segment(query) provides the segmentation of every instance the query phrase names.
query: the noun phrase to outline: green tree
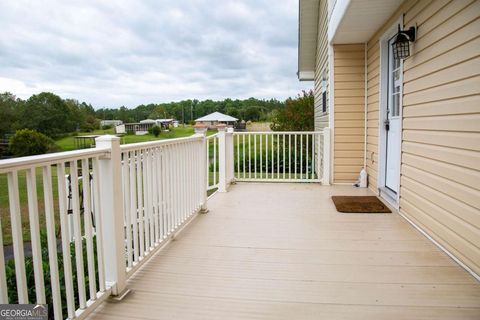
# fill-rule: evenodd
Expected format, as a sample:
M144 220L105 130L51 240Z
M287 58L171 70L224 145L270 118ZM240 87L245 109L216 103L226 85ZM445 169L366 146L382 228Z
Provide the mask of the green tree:
M51 137L54 137L60 134L76 131L77 125L75 118L76 114L68 104L58 96L52 93L44 92L37 95L32 95L26 102L20 113L19 120L18 118L19 129L26 128L32 129L45 134Z
M52 139L45 135L34 130L27 129L23 129L17 131L14 136L10 140L9 145L9 149L12 154L18 157L23 156L42 154L52 152L57 150L57 147Z
M294 99L292 98L288 98L285 103L285 108L277 110L272 120L271 129L275 131L314 131L314 98L313 91L304 91Z
M6 134L13 132L13 125L18 119L18 107L22 102L19 100L12 94L8 92L0 94L0 139Z

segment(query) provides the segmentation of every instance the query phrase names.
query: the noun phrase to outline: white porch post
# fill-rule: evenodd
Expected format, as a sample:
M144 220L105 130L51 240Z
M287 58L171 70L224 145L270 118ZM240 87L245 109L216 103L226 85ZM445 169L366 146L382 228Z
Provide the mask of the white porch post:
M227 185L229 185L233 182L234 178L234 141L233 136L234 130L233 128L229 128L227 129L226 138L226 148L227 158L226 156L227 164L227 171L226 175L227 181Z
M219 177L218 192L227 192L227 160L226 143L227 145L226 138L226 129L227 129L225 124L217 124L218 134L218 142L219 144L218 149L219 171Z
M120 138L110 135L107 135L96 138L96 146L99 148L110 148L110 158L100 158L99 163L100 195L101 202L100 205L103 222L102 223L102 229L100 233L103 237L103 245L105 272L105 281L108 286L112 286L112 295L124 295L126 287L126 266L124 236L123 203Z
M199 155L201 164L201 169L203 173L201 183L202 201L200 213L208 213L207 202L207 190L209 175L209 164L207 160L207 144L206 135L208 127L205 125L200 123L194 124L195 135L203 136L202 149Z
M330 185L330 159L331 141L330 128L326 126L323 130L323 169L322 184L325 185Z

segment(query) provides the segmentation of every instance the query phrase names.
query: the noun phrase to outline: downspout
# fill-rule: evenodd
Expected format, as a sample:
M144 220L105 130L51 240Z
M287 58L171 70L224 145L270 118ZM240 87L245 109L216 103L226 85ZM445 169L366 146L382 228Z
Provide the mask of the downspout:
M364 164L363 166L366 171L367 159L367 126L368 106L368 102L367 98L368 90L367 85L368 87L368 82L367 77L368 73L367 54L367 42L365 42L364 45L364 52L365 50L364 57L364 69L365 67L364 74Z

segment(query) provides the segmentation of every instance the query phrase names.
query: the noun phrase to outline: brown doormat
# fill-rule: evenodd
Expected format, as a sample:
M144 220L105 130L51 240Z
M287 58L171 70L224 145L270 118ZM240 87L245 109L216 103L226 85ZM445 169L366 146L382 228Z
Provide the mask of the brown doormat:
M336 207L337 211L347 213L391 213L390 209L385 205L375 196L332 196L332 199Z

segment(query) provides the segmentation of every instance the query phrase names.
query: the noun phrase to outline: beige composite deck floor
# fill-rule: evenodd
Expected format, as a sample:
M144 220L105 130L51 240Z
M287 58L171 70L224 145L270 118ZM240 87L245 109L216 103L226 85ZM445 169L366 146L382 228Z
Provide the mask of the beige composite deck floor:
M91 317L97 319L480 319L480 284L397 214L347 214L337 213L329 197L333 194L368 194L366 190L356 190L348 186L329 187L311 184L237 184L227 194L216 194L209 201L210 212L197 218L166 248L135 274L128 284L132 291L122 302L104 302Z

